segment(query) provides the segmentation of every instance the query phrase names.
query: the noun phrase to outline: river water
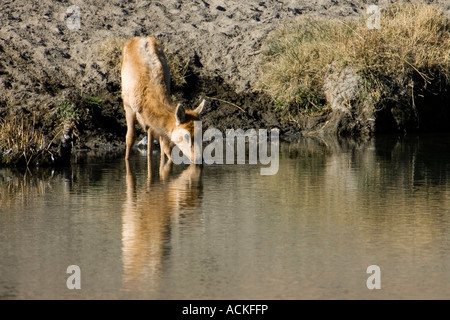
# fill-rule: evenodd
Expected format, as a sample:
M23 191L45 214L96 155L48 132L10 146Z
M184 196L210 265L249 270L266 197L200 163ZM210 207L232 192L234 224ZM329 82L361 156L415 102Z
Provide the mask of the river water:
M260 165L205 165L201 167L174 165L170 172L159 171L159 154L153 154L151 171L148 171L145 155L134 153L128 164L124 161L123 150L92 154L78 153L76 163L70 168L31 170L0 169L0 299L450 299L450 152L448 135L399 137L385 136L364 144L303 138L280 142L278 172L274 175L260 175ZM68 278L73 283L78 283L81 289L68 289ZM367 281L379 285L380 289L368 289ZM71 265L79 266L79 272L66 272ZM372 265L379 266L378 271L366 271Z

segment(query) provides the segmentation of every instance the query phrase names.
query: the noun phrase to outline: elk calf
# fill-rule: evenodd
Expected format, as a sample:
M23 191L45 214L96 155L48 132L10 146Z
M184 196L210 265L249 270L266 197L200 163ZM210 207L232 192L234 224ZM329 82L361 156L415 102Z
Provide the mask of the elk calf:
M193 142L194 134L194 121L200 120L200 114L207 103L204 99L195 110L190 110L179 104L175 106L172 102L170 96L170 71L165 58L164 53L158 41L152 37L133 37L124 44L121 74L122 82L122 97L126 114L127 127L126 142L126 153L125 158L129 159L130 151L135 139L135 124L136 120L148 134L148 157L151 157L153 138L159 138L161 150L161 161L165 154L171 161L171 147L175 143L193 164L194 160Z

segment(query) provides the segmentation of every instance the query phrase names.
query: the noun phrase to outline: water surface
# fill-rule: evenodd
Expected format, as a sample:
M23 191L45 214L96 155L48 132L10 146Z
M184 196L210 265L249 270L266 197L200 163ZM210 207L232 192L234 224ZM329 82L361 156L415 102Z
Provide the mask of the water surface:
M279 172L274 176L261 176L259 165L206 165L201 168L183 165L174 166L170 172L159 172L159 154L154 154L149 176L145 156L135 153L127 166L121 153L110 152L93 160L82 158L70 168L25 171L0 169L0 299L94 299L98 298L149 299L450 299L450 155L448 134L404 138L382 137L362 146L352 142L323 141L304 138L281 143ZM69 290L66 285L68 265L79 265L81 272L81 290ZM377 264L381 270L381 290L368 290L366 268Z

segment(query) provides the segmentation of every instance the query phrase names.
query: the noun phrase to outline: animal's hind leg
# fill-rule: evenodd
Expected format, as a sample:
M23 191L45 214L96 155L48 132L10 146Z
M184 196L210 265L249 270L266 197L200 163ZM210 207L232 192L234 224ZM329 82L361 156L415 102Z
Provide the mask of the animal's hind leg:
M135 127L136 113L133 111L131 107L125 105L126 119L127 126L126 141L126 150L125 159L128 160L129 158L131 149L135 141Z
M151 129L152 128L148 128L147 133L147 156L148 160L150 160L152 155L153 149L153 137Z
M153 137L152 133L151 128L148 128L147 133L147 165L148 179L148 183L152 182L151 181L151 162L153 147Z

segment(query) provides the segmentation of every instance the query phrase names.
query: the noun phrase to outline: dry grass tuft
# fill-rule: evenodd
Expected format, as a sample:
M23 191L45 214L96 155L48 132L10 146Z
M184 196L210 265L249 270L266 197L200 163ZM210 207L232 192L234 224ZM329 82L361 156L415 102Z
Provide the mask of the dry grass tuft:
M120 77L121 62L122 56L122 50L125 43L126 39L122 38L112 37L106 39L97 47L96 52L96 56L98 60L105 64L110 71Z
M365 93L371 97L375 104L379 105L390 99L397 100L395 88L421 85L426 86L436 81L450 82L450 26L448 20L438 8L424 4L397 4L381 11L381 29L368 29L365 19L341 20L333 20L321 18L301 18L296 24L284 26L271 34L265 42L264 53L264 62L261 68L260 86L272 96L279 107L289 111L320 110L327 107L322 84L331 64L342 67L349 66L364 78Z
M0 121L0 139L1 143L0 148L0 164L12 165L22 163L28 165L44 152L48 151L48 142L42 130L42 129L36 127L35 121L24 118L14 118L8 121L4 120Z
M187 83L186 78L190 62L189 59L183 57L177 54L170 53L166 53L166 59L170 70L172 86L175 87L181 87Z

